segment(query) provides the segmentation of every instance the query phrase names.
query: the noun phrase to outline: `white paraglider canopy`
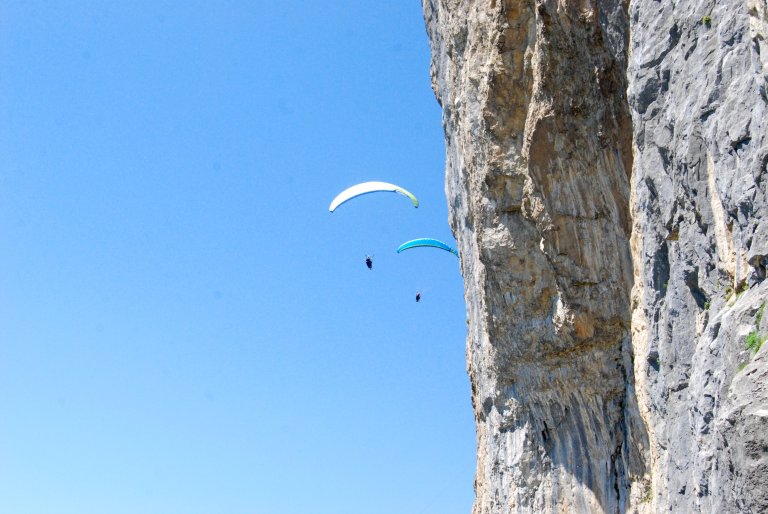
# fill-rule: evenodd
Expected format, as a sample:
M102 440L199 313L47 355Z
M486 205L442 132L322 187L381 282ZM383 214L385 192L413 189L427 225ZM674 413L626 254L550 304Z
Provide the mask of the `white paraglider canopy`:
M403 195L409 198L412 202L414 207L418 207L419 202L415 196L404 188L390 183L375 181L371 181L354 185L343 191L334 198L329 207L329 211L332 212L342 204L356 197L366 194L378 192L395 192Z

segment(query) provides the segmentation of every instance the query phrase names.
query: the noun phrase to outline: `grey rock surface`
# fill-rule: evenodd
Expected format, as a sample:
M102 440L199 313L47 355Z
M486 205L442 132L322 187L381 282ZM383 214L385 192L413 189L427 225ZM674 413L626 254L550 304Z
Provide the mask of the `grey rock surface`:
M613 512L626 510L632 495L643 492L644 465L647 440L635 399L630 335L632 270L629 213L632 129L626 94L628 16L619 1L561 5L555 2L508 2L427 0L423 5L433 52L434 89L443 108L447 151L447 188L451 225L460 247L468 316L467 358L478 434L475 512Z
M764 383L768 346L755 353L744 346L749 334L768 335L768 319L762 319L768 249L765 196L768 143L766 139L766 0L691 1L549 0L422 0L432 54L433 89L442 107L446 141L446 187L451 225L460 249L468 322L467 357L478 436L475 514L512 512L761 512L768 508L768 405Z
M629 95L634 127L635 161L632 181L633 255L635 266L633 329L636 387L650 439L653 511L692 512L765 512L768 508L768 406L763 380L767 370L762 351L755 356L744 347L749 333L768 334L765 325L756 326L766 298L765 279L767 247L766 164L768 160L767 28L766 1L723 1L633 2L630 8L631 27Z

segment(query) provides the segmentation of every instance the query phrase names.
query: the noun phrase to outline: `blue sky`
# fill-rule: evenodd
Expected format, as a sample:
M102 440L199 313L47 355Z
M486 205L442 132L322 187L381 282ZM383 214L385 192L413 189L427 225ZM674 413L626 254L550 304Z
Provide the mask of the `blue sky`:
M82 1L4 1L0 6L0 479L0 514L170 514L465 513L471 511L475 437L464 358L465 314L458 260L446 251L416 249L397 255L397 245L420 236L451 241L444 190L444 147L439 108L429 85L429 50L419 2L238 2ZM342 189L368 179L402 184L420 198L419 210L397 194L368 195L328 214L329 201ZM374 270L365 268L364 254L374 254Z

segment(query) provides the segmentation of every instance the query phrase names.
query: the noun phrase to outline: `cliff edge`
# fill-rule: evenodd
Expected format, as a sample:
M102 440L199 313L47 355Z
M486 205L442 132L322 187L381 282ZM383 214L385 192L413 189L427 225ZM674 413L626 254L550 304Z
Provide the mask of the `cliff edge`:
M768 318L763 316L767 296L768 228L766 199L768 92L768 11L765 0L692 1L422 0L432 54L432 83L443 113L446 142L446 186L451 226L460 249L468 322L467 357L478 436L475 513L528 512L761 512L768 509L768 404L766 389Z

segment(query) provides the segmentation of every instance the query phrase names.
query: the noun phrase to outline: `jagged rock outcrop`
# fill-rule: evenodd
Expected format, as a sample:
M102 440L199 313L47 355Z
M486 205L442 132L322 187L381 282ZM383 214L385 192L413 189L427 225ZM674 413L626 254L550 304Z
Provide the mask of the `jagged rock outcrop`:
M433 53L435 90L443 108L447 150L447 191L451 212L450 221L461 250L469 328L467 356L478 434L475 512L622 511L629 505L634 483L642 481L647 440L634 399L630 336L632 271L629 212L632 128L626 93L628 14L620 2L605 2L599 10L546 2L433 1L424 4Z
M763 348L755 356L743 345L747 334L768 335L768 320L762 319L768 246L766 215L766 89L765 0L719 2L586 0L423 0L432 53L433 88L443 109L447 153L446 186L452 227L460 248L468 321L467 357L478 436L475 513L519 512L760 511L768 507L767 403L762 379L768 372Z

